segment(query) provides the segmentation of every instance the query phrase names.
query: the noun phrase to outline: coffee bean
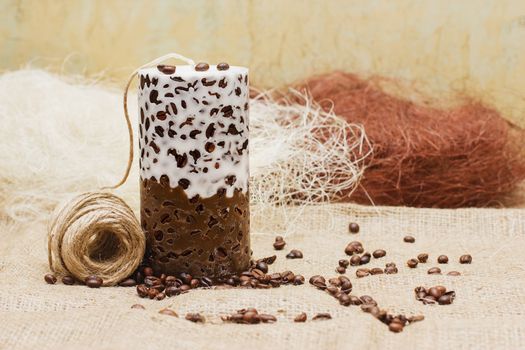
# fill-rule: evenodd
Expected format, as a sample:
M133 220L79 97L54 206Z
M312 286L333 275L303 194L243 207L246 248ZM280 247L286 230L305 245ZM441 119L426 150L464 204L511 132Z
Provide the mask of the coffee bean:
M268 265L270 265L274 263L277 257L276 255L272 255L274 256L266 257L257 261L258 262L263 262L267 264Z
M346 294L350 293L352 290L352 284L349 280L347 281L343 281L340 287L342 292Z
M253 324L260 323L260 318L256 310L254 311L249 310L251 311L246 311L243 315L243 321L249 324Z
M272 315L268 314L260 314L259 316L262 322L265 323L273 323L277 321L276 317Z
M350 265L355 266L356 266L360 265L361 261L361 257L357 255L353 255L350 259L349 261Z
M471 264L472 262L472 256L468 254L467 254L460 256L459 262L462 264Z
M130 307L133 309L143 309L144 311L145 307L143 305L139 304L135 304Z
M152 288L148 289L148 296L150 299L154 299L160 292L156 289L155 288Z
M356 223L350 223L349 225L349 229L350 233L354 233L354 234L358 233L360 228L358 224Z
M201 314L197 313L187 313L185 317L186 320L196 323L204 323L205 321L205 319Z
M174 317L178 317L178 314L174 311L170 309L167 308L159 310L159 314L161 314L166 315Z
M342 274L346 273L346 268L339 266L336 268L336 272Z
M438 304L443 305L447 305L452 304L453 301L455 297L455 293L451 292L453 293L447 293L438 298Z
M439 293L445 294L447 290L446 287L439 285L434 287L439 291L441 292Z
M294 249L290 251L286 256L287 259L299 259L303 258L303 256L302 252L296 249Z
M384 270L385 274L397 274L398 272L398 268L394 265L387 265Z
M384 273L383 269L379 268L371 268L373 269L369 269L371 270L369 271L371 275L383 274Z
M268 267L267 263L263 262L264 261L260 261L256 263L256 268L264 273L267 273L268 271Z
M176 69L176 67L175 66L167 65L158 65L157 68L159 71L165 74L169 75L175 73Z
M386 256L386 251L382 249L378 249L373 252L373 257L376 258L381 258L385 256Z
M420 299L423 303L423 304L427 305L428 304L434 304L436 303L436 299L432 296L429 295L425 296L426 297Z
M416 299L421 300L419 299L424 299L427 295L427 293L425 292L417 292L416 295Z
M300 285L304 284L305 280L304 276L300 275L296 275L294 278L293 283L293 285Z
M181 291L178 287L174 286L170 286L165 289L165 294L169 297L178 295L182 292Z
M89 288L98 288L102 286L103 282L102 278L99 277L95 275L91 275L87 277L86 276L85 283Z
M437 267L432 267L434 268L430 268L427 272L429 274L441 274L441 269Z
M381 310L376 306L372 306L374 307L370 308L369 312L372 316L377 318L379 315Z
M422 286L419 286L415 288L414 291L416 294L422 292L426 294L427 294L427 292L426 288Z
M154 274L154 272L152 268L150 267L144 267L143 269L143 273L145 277L149 276L153 276Z
M338 278L341 283L350 282L350 279L346 276L339 276L338 275L337 280Z
M329 284L333 286L339 287L342 283L342 281L337 277L333 277L335 278L330 278L328 281Z
M194 278L189 274L184 272L182 273L180 273L179 277L183 282L184 284L188 284L188 285L192 282L190 281Z
M275 250L281 250L285 247L286 243L284 240L282 236L277 236L273 245L273 246Z
M428 259L429 255L425 253L422 253L418 255L417 258L420 263L426 263Z
M200 280L202 286L205 287L209 287L213 286L213 282L210 278L206 277L202 277Z
M75 283L75 279L71 276L67 275L62 278L62 283L66 285L74 285Z
M187 292L192 288L189 285L185 284L184 284L179 287L179 288L182 294L183 293Z
M390 331L396 333L402 332L404 327L401 323L393 322L388 325Z
M424 320L424 315L414 315L416 316L412 316L408 318L408 322L410 323L417 322Z
M361 257L360 259L360 263L358 264L363 265L368 264L370 261L371 257L370 253L364 253Z
M363 303L360 307L363 312L370 313L375 307L376 309L376 305L372 304L370 304Z
M404 242L409 243L413 243L415 242L415 238L412 236L407 235L407 236L404 237Z
M282 282L286 284L289 283L293 282L293 281L295 277L294 273L291 271L285 271L281 273L282 278Z
M44 276L44 280L49 284L55 284L57 281L57 279L55 275L51 274L47 274Z
M229 64L227 63L222 62L218 64L217 65L217 70L222 71L228 70L229 68Z
M416 268L418 264L418 260L416 259L409 259L407 262L407 266L411 268Z
M447 264L449 259L448 258L446 255L441 255L437 258L437 262L440 264Z
M444 293L445 292L441 289L436 287L432 287L428 289L428 294L436 299L439 299Z
M347 306L351 305L351 301L350 297L346 294L342 293L338 299L341 305L346 306Z
M294 322L305 322L307 319L307 314L303 312L301 313L294 318Z
M356 296L350 295L350 300L352 305L360 305L362 304L362 300L358 297Z
M141 284L139 286L138 284L136 288L138 296L142 298L149 296L148 295L148 289L145 285Z
M350 256L353 255L354 251L354 246L350 245L347 245L344 251L345 253L346 254Z
M326 292L328 292L330 294L334 295L339 291L338 287L331 285L325 288Z
M119 286L124 287L132 287L137 285L137 283L134 279L130 278L124 280L119 283Z
M328 313L318 313L311 319L314 320L327 320L332 318L330 314Z
M319 275L315 275L310 278L309 283L322 290L326 289L326 283L325 278Z
M190 287L193 289L198 288L200 285L200 280L198 279L192 279L190 282Z
M142 284L144 280L144 276L140 271L136 271L135 275L134 273L134 278L137 282L137 284Z
M460 272L456 271L451 271L447 273L447 275L452 276L460 276L461 274Z
M160 300L158 301L165 299L166 295L164 292L162 292L158 293L157 296L156 294L154 298L156 299L154 300Z
M156 286L160 286L162 284L160 279L154 276L149 276L144 279L144 284L149 288Z
M377 304L374 299L370 296L366 295L364 295L360 297L360 301L361 300L363 304L368 304L376 306Z
M196 65L195 66L195 70L198 71L207 71L209 68L209 64L204 62L201 62Z
M359 278L361 278L369 275L370 274L369 269L368 269L361 268L356 270L356 276Z
M345 259L340 259L338 263L340 267L342 267L347 268L349 265L349 261Z

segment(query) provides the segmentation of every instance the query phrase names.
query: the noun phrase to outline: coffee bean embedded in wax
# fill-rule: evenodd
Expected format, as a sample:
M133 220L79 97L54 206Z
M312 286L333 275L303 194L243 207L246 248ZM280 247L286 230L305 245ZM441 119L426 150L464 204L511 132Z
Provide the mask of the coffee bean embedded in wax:
M201 62L195 65L195 70L198 71L207 71L209 68L209 64L204 62Z
M222 62L218 64L217 65L217 70L222 71L228 70L230 66L229 65L228 63Z
M159 71L165 74L170 75L176 72L176 67L171 65L158 65L157 68Z

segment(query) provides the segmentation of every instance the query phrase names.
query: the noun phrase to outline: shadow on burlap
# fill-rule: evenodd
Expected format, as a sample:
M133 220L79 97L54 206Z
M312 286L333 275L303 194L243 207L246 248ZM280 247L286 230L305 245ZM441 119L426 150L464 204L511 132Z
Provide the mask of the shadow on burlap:
M521 254L525 249L525 209L480 209L442 210L395 208L371 208L346 205L323 205L304 209L299 220L285 228L287 245L284 251L275 252L272 247L274 235L284 229L275 215L272 220L256 220L252 224L252 244L255 258L275 254L279 257L269 271L282 271L289 269L308 278L315 273L333 277L338 260L345 257L343 249L350 240L361 240L368 252L382 247L388 252L385 258L372 260L368 267L383 267L388 262L396 262L400 270L398 275L379 275L355 279L355 267L348 268L347 274L354 284L353 295L372 295L380 306L394 313L423 314L426 320L407 326L400 335L389 332L386 326L355 306L343 307L333 298L309 285L289 286L268 290L231 289L227 290L199 290L160 301L140 299L133 288L112 287L95 290L82 286L46 285L42 276L48 271L44 223L16 225L3 222L0 226L0 317L2 321L0 349L36 348L43 349L135 349L173 348L214 349L258 348L309 349L319 348L334 349L358 348L364 349L404 348L431 349L475 349L520 348L525 342L525 260ZM441 284L457 292L457 298L450 306L426 306L415 300L413 290L415 286ZM224 324L219 317L245 307L255 307L261 312L277 315L278 321L274 324L246 325ZM463 275L458 277L427 275L426 270L436 264L436 256L446 254L451 260L449 264L440 266L444 272L458 269ZM430 253L429 263L410 269L405 267L406 260L422 252ZM186 312L201 312L207 319L206 325L195 324L183 319ZM292 248L301 249L305 255L303 260L287 260L284 255ZM334 319L326 321L310 321L311 316L320 312L330 312ZM464 253L473 254L473 264L460 266L457 259ZM362 225L358 235L349 234L346 227L351 220ZM178 312L180 319L157 314L165 306ZM299 312L306 312L310 319L304 324L293 323L293 319ZM407 233L417 237L414 244L404 243L402 239ZM129 309L135 303L142 303L147 310Z

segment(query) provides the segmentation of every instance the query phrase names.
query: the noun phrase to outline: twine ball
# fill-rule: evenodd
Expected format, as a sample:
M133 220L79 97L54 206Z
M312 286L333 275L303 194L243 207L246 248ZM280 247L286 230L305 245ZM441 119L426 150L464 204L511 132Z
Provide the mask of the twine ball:
M48 254L50 267L53 272L63 275L70 275L83 282L88 275L96 275L103 279L103 285L108 286L114 285L131 275L137 268L143 259L146 242L145 236L141 229L140 224L130 207L120 198L110 193L104 192L89 192L77 196L57 209L53 216L48 232Z

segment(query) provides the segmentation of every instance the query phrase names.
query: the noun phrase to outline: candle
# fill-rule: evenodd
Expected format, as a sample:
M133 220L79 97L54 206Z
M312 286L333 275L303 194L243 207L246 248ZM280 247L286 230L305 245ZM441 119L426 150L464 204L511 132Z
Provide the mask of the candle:
M222 278L248 269L251 256L249 232L249 203L248 128L249 96L248 69L223 63L216 66L200 63L196 65L170 66L163 65L139 70L139 139L141 190L141 223L147 237L147 259L156 272L170 274L189 273L195 277Z

